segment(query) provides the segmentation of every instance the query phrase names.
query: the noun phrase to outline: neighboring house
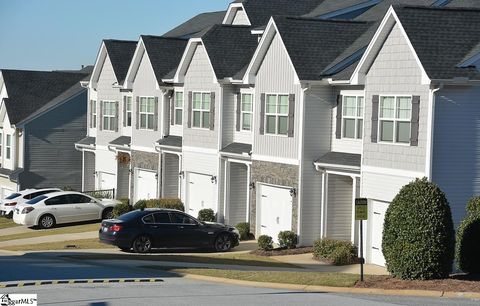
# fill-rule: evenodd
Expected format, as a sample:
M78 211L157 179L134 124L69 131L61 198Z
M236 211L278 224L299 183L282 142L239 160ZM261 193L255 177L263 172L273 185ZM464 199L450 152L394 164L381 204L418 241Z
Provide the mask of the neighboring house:
M1 161L0 176L0 192L2 198L14 191L29 188L56 187L67 187L79 190L81 186L81 172L82 156L74 149L73 144L84 136L86 131L86 109L87 91L81 87L79 82L88 78L92 67L88 67L80 71L63 72L57 71L52 72L13 70L0 70L0 117L1 121L0 134L0 157Z
M121 89L137 44L135 41L104 40L101 45L90 80L82 84L88 89L88 116L87 120L88 130L86 137L75 144L76 148L82 152L83 158L83 182L82 191L115 189L116 197L130 197L130 166L129 166L133 111L132 98L128 93L124 93Z

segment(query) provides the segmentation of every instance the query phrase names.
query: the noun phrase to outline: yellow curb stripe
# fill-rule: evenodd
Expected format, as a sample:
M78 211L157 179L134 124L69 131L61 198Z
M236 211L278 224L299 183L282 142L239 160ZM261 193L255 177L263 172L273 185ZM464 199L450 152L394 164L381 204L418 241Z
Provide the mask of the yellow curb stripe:
M125 281L125 279L121 279L120 278L119 283L124 283Z
M140 283L140 282L144 283L149 282L149 283L158 282L163 282L163 279L157 278L145 278L127 279L121 278L123 279L80 279L62 280L44 281L26 282L24 281L16 283L0 283L0 288L6 288L21 287L32 286L55 285L60 285L60 284L64 285L69 284L67 285L78 284L96 284L101 283L105 284L110 283L112 284L117 283Z
M23 284L25 283L21 282L17 284L17 287L22 287L25 285Z

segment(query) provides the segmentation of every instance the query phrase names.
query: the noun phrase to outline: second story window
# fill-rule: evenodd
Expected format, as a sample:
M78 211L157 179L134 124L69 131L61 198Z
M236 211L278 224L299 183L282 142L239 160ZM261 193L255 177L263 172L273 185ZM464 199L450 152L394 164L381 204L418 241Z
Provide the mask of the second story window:
M267 94L266 97L265 124L265 128L266 134L281 135L288 135L288 125L289 103L289 96L285 95Z
M116 127L117 123L116 120L117 116L116 111L117 113L116 106L116 102L110 101L104 101L102 102L103 106L102 119L103 127L102 125L103 130L110 131L116 131Z
M175 125L182 125L183 109L184 99L183 92L175 92L175 102L174 111L175 121Z
M412 106L412 98L407 96L380 96L379 119L379 125L380 139L382 142L401 143L410 144L410 133Z
M192 111L193 121L192 119L193 124L192 126L196 128L210 128L210 113L211 105L210 107L211 99L211 93L203 93L193 92L193 104Z
M343 96L343 108L342 112L343 116L343 138L358 139L362 139L363 125L363 118L364 96Z
M140 119L139 125L140 129L149 130L154 130L155 110L155 98L151 97L140 97L139 119Z
M253 95L251 94L242 94L241 97L241 130L244 131L251 131L252 127L253 109Z
M131 127L132 125L132 97L127 96L125 102L125 126L127 127Z
M11 141L12 143L11 135L8 135L7 133L6 138L6 143L5 147L6 151L6 159L11 159Z
M91 128L96 128L97 122L97 101L95 100L91 100L90 103L91 107L90 112L91 110L91 120L90 124Z

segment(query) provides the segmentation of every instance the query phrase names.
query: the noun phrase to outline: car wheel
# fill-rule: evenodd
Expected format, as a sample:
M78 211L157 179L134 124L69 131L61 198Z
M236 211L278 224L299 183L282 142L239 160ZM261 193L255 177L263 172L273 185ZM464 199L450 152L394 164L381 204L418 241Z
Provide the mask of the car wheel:
M152 246L152 244L150 238L147 236L141 235L136 238L133 243L133 251L137 253L146 253L150 251Z
M39 219L38 226L43 229L48 229L54 227L56 222L54 217L51 215L47 215L49 214L45 215L44 215Z
M221 233L216 239L214 245L215 250L218 252L225 252L230 250L231 249L233 245L231 237L226 233Z
M110 219L114 219L113 208L107 208L103 211L102 216L102 220Z
M5 215L6 218L8 219L12 219L13 217L13 211L11 212L10 213Z

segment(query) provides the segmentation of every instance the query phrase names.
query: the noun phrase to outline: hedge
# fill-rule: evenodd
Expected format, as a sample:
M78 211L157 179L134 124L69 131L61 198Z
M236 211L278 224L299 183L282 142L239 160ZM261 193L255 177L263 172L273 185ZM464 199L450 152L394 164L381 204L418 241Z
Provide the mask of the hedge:
M199 211L198 216L198 220L200 221L211 222L215 222L216 220L215 212L211 209L203 209Z
M479 245L480 237L480 214L471 214L462 221L457 231L456 250L455 254L456 256L457 267L464 272L477 274L480 273L480 243Z
M156 208L176 209L177 210L181 211L185 211L184 205L183 204L181 200L177 198L165 198L161 199L158 199L140 200L135 203L134 208L135 209Z
M116 218L132 210L132 207L130 206L129 199L127 198L123 198L119 200L122 202L114 206L113 211L113 213Z
M357 248L349 241L336 240L324 238L315 241L313 250L314 254L314 258L318 260L330 262L335 265L345 265L352 264L357 262Z

